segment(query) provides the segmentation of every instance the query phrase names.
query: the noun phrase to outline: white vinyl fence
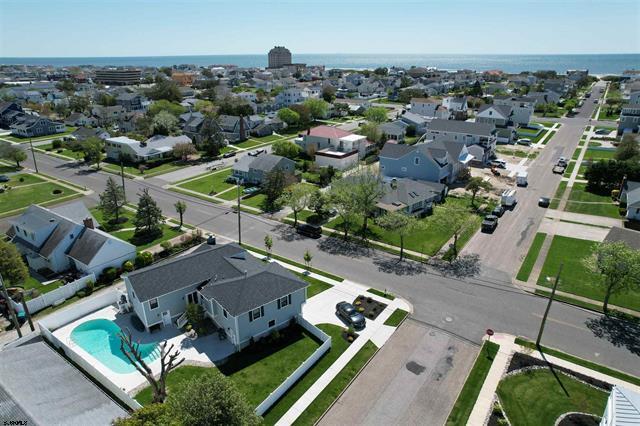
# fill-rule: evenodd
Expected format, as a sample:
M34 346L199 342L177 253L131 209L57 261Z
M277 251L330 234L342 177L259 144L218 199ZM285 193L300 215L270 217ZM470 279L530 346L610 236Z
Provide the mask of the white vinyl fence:
M331 347L331 337L315 326L307 321L302 316L298 316L297 321L303 328L323 342L309 358L308 358L268 396L258 406L255 410L256 414L262 415L279 399L320 359Z
M26 302L27 307L30 313L32 314L41 310L58 302L62 302L67 299L74 296L78 290L85 288L87 286L87 282L92 281L95 283L95 275L92 273L72 282L64 285L50 292L41 295ZM13 302L14 308L17 312L22 312L23 308L22 303Z
M113 290L79 303L74 304L73 309L63 310L49 315L37 323L41 334L47 341L60 350L70 359L94 379L107 389L121 401L134 410L141 408L140 404L124 391L112 382L94 367L90 363L68 347L65 343L59 340L53 333L54 330L88 314L104 307L116 303L119 297L119 294L115 289Z

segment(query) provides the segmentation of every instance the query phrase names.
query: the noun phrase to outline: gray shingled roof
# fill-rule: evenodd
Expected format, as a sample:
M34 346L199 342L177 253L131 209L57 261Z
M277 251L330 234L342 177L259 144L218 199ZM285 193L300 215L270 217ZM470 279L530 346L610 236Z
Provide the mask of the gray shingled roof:
M39 339L20 346L0 351L0 417L4 420L32 420L26 424L45 425L110 425L117 417L124 417L129 414L105 394L79 371ZM22 415L16 408L17 405L22 412L27 414L28 418L13 417Z
M264 270L244 277L227 280L223 282L210 282L201 291L204 297L215 299L231 316L237 316L296 291L306 287L307 283L294 275L283 267L276 263L269 263Z
M512 113L513 108L512 107L508 105L504 105L486 104L479 109L478 114L482 113L486 110L491 108L495 110L503 116L503 117L508 118Z
M384 187L385 194L380 198L379 202L384 204L391 205L398 202L407 205L413 204L419 200L428 200L438 198L443 192L446 186L440 183L414 180L403 178L397 178L395 181L395 189L391 184L391 182L387 182Z
M68 219L79 224L82 224L84 219L88 218L92 219L96 227L100 225L86 207L82 201L74 201L76 202L69 203L55 207L51 208L50 210L55 213Z
M88 228L84 228L82 233L74 243L69 252L68 256L86 265L90 264L92 260L102 247L108 240L109 236L93 229Z
M429 130L438 131L443 131L457 133L461 133L485 136L490 136L494 128L495 127L488 124L453 120L433 119L428 127Z
M260 170L267 173L271 171L280 164L281 161L285 159L285 157L280 156L273 154L262 154L255 158L255 160L251 162L249 166L251 169Z
M42 246L39 251L39 254L45 257L50 256L56 248L71 232L77 225L65 219L60 219L57 225L52 233L51 233Z
M640 250L640 232L634 230L623 228L613 226L605 238L605 241L609 242L613 242L620 241L624 242L630 247L637 250Z
M415 148L413 146L404 144L386 143L378 156L382 157L398 159L414 151Z

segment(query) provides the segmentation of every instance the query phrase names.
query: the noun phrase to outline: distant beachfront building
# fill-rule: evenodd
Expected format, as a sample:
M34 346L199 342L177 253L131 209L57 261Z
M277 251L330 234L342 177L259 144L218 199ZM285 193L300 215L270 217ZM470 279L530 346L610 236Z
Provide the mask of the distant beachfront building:
M288 49L283 46L276 46L268 52L268 64L269 68L281 68L285 65L292 64L292 57L291 53Z
M135 85L140 83L141 77L141 70L137 69L103 69L95 71L95 82L107 85Z

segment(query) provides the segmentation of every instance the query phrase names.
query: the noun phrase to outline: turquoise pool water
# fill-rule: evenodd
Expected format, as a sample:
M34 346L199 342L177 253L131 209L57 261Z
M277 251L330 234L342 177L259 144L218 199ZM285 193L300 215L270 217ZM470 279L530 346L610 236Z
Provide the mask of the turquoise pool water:
M94 319L81 324L73 329L71 333L71 340L115 373L124 374L134 372L135 368L120 350L120 339L118 336L121 330L119 326L110 320L104 319ZM158 357L157 343L150 343L148 344L140 344L139 348L145 362L150 363Z

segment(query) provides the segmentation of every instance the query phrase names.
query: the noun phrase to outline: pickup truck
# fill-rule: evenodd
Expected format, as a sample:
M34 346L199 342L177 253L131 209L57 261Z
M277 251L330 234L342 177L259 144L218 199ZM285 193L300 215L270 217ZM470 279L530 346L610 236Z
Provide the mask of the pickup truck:
M498 224L498 217L494 215L487 215L484 219L481 224L481 230L484 232L493 232L496 228Z
M556 174L562 174L565 172L566 168L566 166L558 164L553 167L552 172Z

